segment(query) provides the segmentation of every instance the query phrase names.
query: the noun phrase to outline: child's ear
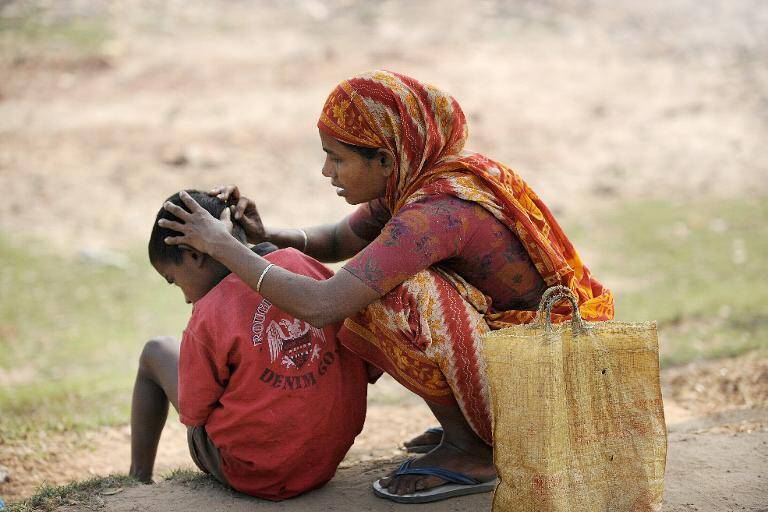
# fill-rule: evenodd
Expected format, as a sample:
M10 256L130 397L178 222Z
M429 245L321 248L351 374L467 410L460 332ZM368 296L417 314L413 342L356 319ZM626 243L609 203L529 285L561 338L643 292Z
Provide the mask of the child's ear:
M182 251L182 254L185 255L194 266L199 268L202 267L206 259L206 255L189 246L183 244L179 246Z

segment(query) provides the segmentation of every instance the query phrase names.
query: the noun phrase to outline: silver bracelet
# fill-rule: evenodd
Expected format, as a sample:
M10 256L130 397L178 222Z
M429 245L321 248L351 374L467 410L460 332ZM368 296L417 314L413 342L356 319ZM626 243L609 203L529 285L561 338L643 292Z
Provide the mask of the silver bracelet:
M295 228L299 230L303 237L303 242L304 240L302 251L303 252L305 253L308 246L308 236L305 230L301 228Z
M273 263L269 263L262 272L258 280L256 287L256 293L260 292L260 287L261 289L262 282L265 276L270 269L272 267L276 264Z

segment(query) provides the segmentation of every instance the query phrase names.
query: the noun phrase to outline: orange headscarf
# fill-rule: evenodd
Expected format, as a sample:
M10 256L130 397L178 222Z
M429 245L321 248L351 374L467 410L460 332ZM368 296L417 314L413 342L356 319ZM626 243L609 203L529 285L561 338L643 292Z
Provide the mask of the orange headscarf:
M373 148L381 147L390 150L395 158L395 165L388 183L384 200L394 216L402 206L429 195L445 193L480 204L519 237L547 286L562 285L569 287L578 297L581 315L587 320L607 320L614 317L613 298L610 291L593 278L549 210L528 185L510 168L476 153L462 151L469 132L463 110L454 98L434 87L403 75L386 71L372 71L341 82L330 94L323 108L318 126L324 133L349 144ZM513 310L494 313L487 318L493 327L531 322L534 312ZM569 305L553 309L553 321L560 321L570 317Z

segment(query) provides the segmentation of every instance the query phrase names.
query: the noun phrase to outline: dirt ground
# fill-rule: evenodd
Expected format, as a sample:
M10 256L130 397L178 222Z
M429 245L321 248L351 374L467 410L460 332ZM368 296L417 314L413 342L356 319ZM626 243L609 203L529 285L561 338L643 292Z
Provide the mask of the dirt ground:
M293 226L330 222L350 211L320 174L322 156L314 123L325 96L340 79L372 67L396 70L430 81L454 93L468 115L471 147L515 167L560 216L587 215L593 205L630 198L765 195L768 185L768 9L762 0L652 0L640 3L591 0L372 2L331 1L191 2L144 0L140 2L0 2L0 16L14 20L36 4L49 19L86 19L107 28L109 35L85 52L44 38L19 44L0 31L0 189L12 192L0 204L0 230L11 235L43 237L62 252L107 254L142 243L161 200L181 188L236 182L256 199L267 224ZM748 356L664 370L664 394L670 438L666 507L668 511L768 510L768 361ZM246 498L211 485L192 487L174 481L136 487L105 498L110 510L388 510L397 508L372 497L369 483L403 455L396 445L433 423L425 406L388 380L374 388L365 429L332 484L303 498L277 505ZM11 479L0 486L4 500L26 497L43 481L59 483L128 469L128 427L47 438L47 457L31 462L4 450L0 464L10 469ZM191 465L180 425L171 424L161 444L157 473ZM489 496L460 499L419 510L471 510L488 507ZM615 283L615 292L633 283Z
M721 511L766 511L765 493L768 462L768 431L741 435L724 434L696 435L684 429L670 434L670 444L664 512ZM249 511L298 510L309 512L334 510L379 511L407 510L414 505L399 505L376 498L370 490L370 483L394 467L391 461L363 463L340 469L335 479L324 488L291 501L277 504L258 500L230 492L215 484L192 486L167 482L151 487L142 486L105 498L106 509L116 511L177 512L189 510ZM432 512L489 510L492 494L485 494L459 498L450 501L417 506L418 510ZM712 458L731 461L731 464L711 464ZM66 507L59 510L78 510ZM701 487L706 482L706 489Z
M40 42L4 46L0 67L0 188L14 191L0 206L0 227L13 233L22 219L25 230L44 234L58 247L75 251L126 246L145 238L158 204L178 188L236 182L257 200L266 223L291 226L333 221L350 210L319 173L323 157L315 125L324 98L339 80L370 68L394 69L430 81L452 92L463 106L470 125L469 147L515 167L561 217L610 199L650 196L673 199L681 194L714 195L762 194L766 191L768 116L768 9L761 0L654 0L642 3L599 0L387 2L297 0L293 2L171 2L145 0L141 2L2 2L6 18L24 11L20 6L41 4L50 19L78 16L109 27L112 35L88 55L72 54L53 42L44 54Z
M746 355L739 358L695 364L663 371L662 381L669 435L669 446L664 510L668 512L765 511L768 503L768 361ZM369 408L365 427L332 482L325 488L282 504L261 501L229 491L212 482L189 484L177 480L165 481L161 477L176 468L195 469L188 453L183 425L169 421L161 440L156 469L157 484L125 489L117 494L103 497L108 510L122 511L249 510L352 510L395 510L402 507L376 498L370 489L370 484L407 456L398 446L406 439L435 423L426 406L391 379L385 378L370 389ZM15 464L13 459L4 461L12 470L12 481L0 486L0 491L6 499L16 499L30 494L41 481L61 484L94 476L126 472L129 459L129 428L124 427L88 433L84 439L73 440L70 436L49 439L50 451L45 460ZM420 510L477 510L478 506L488 509L489 495L455 499L447 505L421 506ZM62 510L86 510L71 505Z

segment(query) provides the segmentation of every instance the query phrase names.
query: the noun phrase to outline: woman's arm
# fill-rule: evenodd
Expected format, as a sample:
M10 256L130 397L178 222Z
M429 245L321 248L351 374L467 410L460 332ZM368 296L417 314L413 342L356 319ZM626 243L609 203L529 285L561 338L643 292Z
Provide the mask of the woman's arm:
M353 315L380 297L379 293L365 285L362 281L346 270L342 269L329 279L320 281L274 266L267 273L262 280L259 292L277 307L295 317L305 321L318 328L340 321ZM266 259L259 257L231 236L231 241L215 250L211 256L235 273L255 291L262 273L269 263Z
M223 201L235 203L233 207L234 220L240 223L245 230L249 242L256 244L262 242L270 242L281 248L292 247L302 251L322 262L336 262L351 258L370 242L357 236L349 226L349 215L337 223L305 228L306 237L306 249L304 234L297 228L271 229L264 226L253 200L241 195L237 186L233 185L217 186L208 193L214 195Z
M263 278L259 292L276 306L286 312L319 328L351 316L381 296L370 288L349 272L342 270L328 280L320 281L273 266ZM232 237L226 225L229 215L225 213L221 221L213 217L185 192L181 192L180 197L190 211L169 203L164 204L166 209L183 222L176 222L163 219L158 223L162 226L181 232L182 236L166 238L166 243L176 245L185 244L209 255L227 267L256 291L260 277L269 263Z
M353 256L371 242L358 237L350 228L349 221L349 215L337 223L304 228L307 238L307 244L304 253L324 263L343 261ZM281 248L292 247L302 250L304 246L304 237L299 229L286 228L275 230L266 230L265 240L270 242Z

